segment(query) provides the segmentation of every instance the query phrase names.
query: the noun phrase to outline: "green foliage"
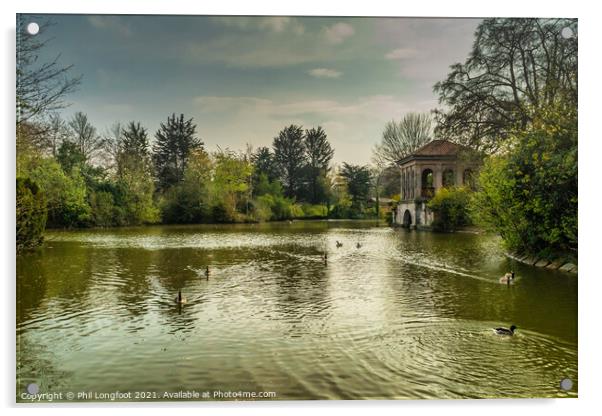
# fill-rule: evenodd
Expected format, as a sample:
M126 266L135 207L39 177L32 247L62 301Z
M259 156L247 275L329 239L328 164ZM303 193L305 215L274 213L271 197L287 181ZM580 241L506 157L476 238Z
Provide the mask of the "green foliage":
M250 194L249 196L251 178L253 171L253 165L244 155L240 155L228 150L220 150L214 154L214 159L215 163L212 184L212 200L216 202L220 208L219 213L220 217L219 222L235 222L242 218L239 213L243 212L248 215L250 206L249 204Z
M43 191L46 196L48 213L48 219L47 224L52 227L74 227L87 225L91 217L91 211L86 198L87 192L85 181L78 167L73 168L70 174L66 174L58 163L52 159L38 159L28 170L29 177L36 182Z
M575 251L577 247L577 116L575 107L558 105L542 112L530 128L516 134L503 155L492 157L486 162L478 178L479 190L472 201L478 221L499 232L510 249L544 256Z
M196 137L196 126L191 119L185 120L183 114L176 118L175 113L168 117L167 123L161 123L160 127L155 135L156 139L153 148L153 158L159 189L164 190L179 183L183 178L188 158L191 152L203 148L203 142Z
M17 177L16 182L16 248L18 252L38 246L43 242L43 232L45 228L47 217L46 200L42 191L36 183L29 178Z
M70 173L73 169L73 168L82 166L85 162L85 157L79 148L77 144L71 141L66 140L62 142L57 151L56 160L61 166L65 172Z
M428 206L434 213L433 229L440 231L453 231L460 227L471 224L469 213L470 191L464 187L455 187L445 188L445 187L438 190L433 198L428 202Z
M91 213L91 218L92 224L101 227L108 227L118 225L123 225L122 216L123 214L119 212L115 204L114 198L112 193L104 191L99 191L97 192L91 192L89 198Z
M168 189L164 195L162 205L162 218L164 222L171 223L195 223L210 222L212 215L212 208L210 205L210 183L213 167L213 163L205 151L201 150L196 150L191 155L188 164L184 173L184 179L180 185ZM214 212L222 221L225 217L225 214L218 210Z
M369 196L371 183L372 179L372 175L368 167L364 166L349 164L345 162L340 173L340 175L345 182L348 194L351 198L353 210L357 213L361 212Z
M274 158L277 167L281 175L281 181L284 187L286 196L291 197L296 196L301 184L301 174L306 162L306 153L303 130L300 126L294 125L290 125L279 132L278 136L273 140Z

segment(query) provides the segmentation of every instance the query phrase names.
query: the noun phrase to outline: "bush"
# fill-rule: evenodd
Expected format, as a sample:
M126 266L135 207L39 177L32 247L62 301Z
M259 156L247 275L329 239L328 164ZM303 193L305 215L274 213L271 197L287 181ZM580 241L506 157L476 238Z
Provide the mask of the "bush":
M576 252L577 248L577 120L574 108L544 111L528 130L516 134L506 153L487 160L478 178L479 188L473 199L473 206L479 222L498 232L510 250L551 258L559 255L563 256L567 253Z
M42 191L36 183L28 178L18 177L16 180L16 244L17 252L39 246L43 241L43 232L45 228L47 216L46 200Z
M470 224L469 207L469 201L470 191L464 187L456 188L443 188L439 189L433 198L429 201L428 206L434 213L433 228L438 231L453 231L460 227Z
M326 206L320 205L305 204L301 206L303 213L303 217L308 218L324 218L328 215Z
M78 168L74 168L70 174L66 174L58 163L51 159L41 159L33 166L29 172L30 178L37 183L46 196L48 213L48 220L47 222L49 227L73 227L86 225L90 222L91 216L91 211L86 198L87 191L85 181Z

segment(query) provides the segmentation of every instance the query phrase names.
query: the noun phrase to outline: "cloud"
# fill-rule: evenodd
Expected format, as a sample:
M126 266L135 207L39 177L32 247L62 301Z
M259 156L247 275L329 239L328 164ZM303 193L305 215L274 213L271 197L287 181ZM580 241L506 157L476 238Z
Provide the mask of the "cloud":
M393 50L386 54L384 58L391 60L400 60L414 57L418 55L418 51L414 49L410 48L399 48L394 50Z
M252 143L254 147L271 145L273 139L282 128L291 124L299 124L306 128L319 125L324 128L332 145L335 149L335 162L366 163L370 156L370 149L379 141L383 126L388 120L400 118L407 111L425 111L431 108L436 102L423 103L424 107L413 105L411 99L388 95L369 95L350 99L321 99L287 98L282 99L247 96L200 96L193 99L196 115L201 133L209 149L218 144L223 147L242 148L241 143Z
M316 68L309 71L308 70L308 74L314 77L319 78L339 78L342 74L342 72L333 69L323 68Z
M305 31L305 27L295 18L284 16L261 17L243 16L213 16L210 20L222 25L244 31L251 30L259 30L277 33L289 31L297 35L302 35Z
M339 44L343 42L347 38L353 35L355 32L354 28L350 24L346 23L339 22L325 29L325 36L329 43L334 44Z
M130 36L132 33L130 28L128 24L123 22L118 16L91 15L87 17L88 22L94 27L98 29L108 30L114 32L118 33L124 36Z

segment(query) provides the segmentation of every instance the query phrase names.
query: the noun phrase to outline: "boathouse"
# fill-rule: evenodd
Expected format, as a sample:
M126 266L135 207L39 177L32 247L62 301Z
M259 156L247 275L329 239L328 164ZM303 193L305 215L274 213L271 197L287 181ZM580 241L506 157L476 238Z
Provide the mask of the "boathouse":
M401 176L401 185L400 200L393 214L393 223L399 225L410 228L429 227L433 221L433 212L428 208L427 203L441 187L464 186L474 187L474 175L479 166L478 159L474 157L474 153L468 148L446 140L434 140L397 162Z

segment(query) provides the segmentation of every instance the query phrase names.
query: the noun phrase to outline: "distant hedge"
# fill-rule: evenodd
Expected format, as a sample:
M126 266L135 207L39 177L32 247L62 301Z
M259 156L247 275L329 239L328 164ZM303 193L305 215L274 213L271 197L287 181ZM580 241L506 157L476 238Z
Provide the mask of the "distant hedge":
M16 180L16 247L18 252L38 246L43 242L43 233L46 224L47 216L46 198L36 182L28 178L18 177Z

